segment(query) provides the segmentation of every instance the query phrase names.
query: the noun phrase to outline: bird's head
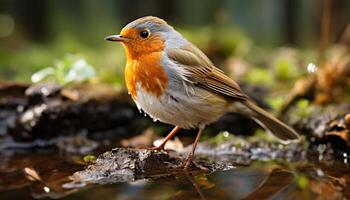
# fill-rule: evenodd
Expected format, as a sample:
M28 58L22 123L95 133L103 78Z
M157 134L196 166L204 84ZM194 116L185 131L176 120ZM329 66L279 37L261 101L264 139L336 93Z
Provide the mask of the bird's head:
M104 38L109 41L121 42L123 45L125 47L128 59L133 59L143 55L149 54L153 52L160 52L170 46L174 47L174 45L181 45L185 40L179 33L174 30L172 26L168 25L165 21L157 17L150 16L146 16L133 21L125 26L121 31L119 35L111 35Z
M111 41L121 42L124 46L126 48L127 56L132 59L137 57L141 55L150 54L148 53L163 51L165 44L165 39L164 35L165 35L173 28L168 25L165 21L157 17L147 16L148 17L143 17L136 20L126 25L121 31L119 35L112 35L105 38L106 40Z

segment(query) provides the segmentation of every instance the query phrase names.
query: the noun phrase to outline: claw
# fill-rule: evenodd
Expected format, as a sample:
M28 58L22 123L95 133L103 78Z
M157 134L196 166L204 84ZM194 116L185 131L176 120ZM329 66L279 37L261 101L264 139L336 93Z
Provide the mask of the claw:
M192 163L193 157L193 155L189 155L187 159L184 161L183 166L183 170L187 172L188 172L190 167Z

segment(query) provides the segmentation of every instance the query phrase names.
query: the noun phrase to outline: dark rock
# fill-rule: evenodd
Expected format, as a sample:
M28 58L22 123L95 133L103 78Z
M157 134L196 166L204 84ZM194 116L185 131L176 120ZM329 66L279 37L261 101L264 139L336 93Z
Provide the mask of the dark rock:
M140 133L147 123L152 122L144 119L129 99L128 94L119 92L114 87L103 85L81 85L68 88L61 88L59 85L51 83L31 86L12 83L1 83L0 88L0 127L0 136L11 135L17 142L29 142L39 139L49 140L62 135L74 135L83 131L88 133L89 137L99 138L100 136L95 137L94 134L102 135L106 132L108 137L125 134L130 135Z
M33 86L28 88L25 92L25 94L28 100L29 105L34 105L40 103L42 103L48 100L48 98L53 97L59 97L62 87L60 85L53 83L45 83L47 84L42 84Z
M184 173L182 164L191 150L191 144L182 151L174 151L168 152L143 149L117 148L106 152L100 155L94 164L87 166L85 170L79 171L75 173L71 176L72 182L66 184L64 187L70 188L79 187L88 183L94 183L101 184L121 182L128 182L140 179L163 176L168 176L175 173ZM254 161L278 161L305 160L307 157L307 148L299 144L295 143L286 146L276 143L271 143L264 141L249 142L242 139L239 144L235 141L230 140L218 145L212 145L208 143L199 143L193 163L190 167L190 172L195 172L199 170L204 170L209 172L232 169L238 166L245 166L250 164Z
M16 126L16 121L18 117L18 113L22 111L23 111L24 107L27 103L27 101L24 94L25 91L29 86L25 84L21 84L12 82L1 82L0 85L0 136L4 136L8 134L10 128L12 128Z
M292 107L290 111L285 115L284 119L296 129L301 133L309 137L322 138L326 137L328 131L334 130L335 127L330 126L333 121L344 117L347 113L350 113L350 104L339 104L337 105L330 105L323 107L314 106L309 114L305 117L301 117L296 114L295 107Z
M301 134L305 136L313 142L311 143L317 147L321 144L330 144L330 148L336 151L339 156L343 157L344 152L346 155L350 153L350 130L346 123L346 116L350 111L350 104L338 104L336 105L328 105L323 107L315 106L311 109L311 113L307 116L302 118L296 114L295 107L291 107L284 117L287 122L291 125Z
M169 168L168 162L174 165L180 165L182 161L177 158L170 156L167 152L163 151L158 151L137 149L117 148L110 151L106 152L99 156L95 164L88 166L85 170L74 173L72 177L73 181L77 183L82 182L102 183L119 182L126 182L158 174L166 173Z

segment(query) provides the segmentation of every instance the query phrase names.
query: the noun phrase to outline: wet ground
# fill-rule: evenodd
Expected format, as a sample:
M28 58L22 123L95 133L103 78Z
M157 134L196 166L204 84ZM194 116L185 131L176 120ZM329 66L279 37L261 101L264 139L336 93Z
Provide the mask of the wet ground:
M337 116L317 112L301 124L303 132L303 141L298 144L283 145L270 140L264 132L257 136L248 136L255 132L257 125L237 115L228 114L206 130L196 151L195 165L188 174L175 167L187 154L194 139L192 132L180 132L181 140L172 141L169 149L176 149L167 153L140 152L134 148L129 149L121 148L111 151L114 147L140 147L151 146L154 140L159 139L159 133L165 134L171 129L144 119L124 96L108 96L111 92L110 87L84 90L61 90L56 87L41 86L30 90L26 86L10 85L3 90L0 114L0 199L153 199L308 199L350 199L350 176L349 119L336 112ZM152 162L160 159L150 159L150 163L144 163L144 155L153 156L158 155L165 159L160 162ZM234 136L228 132L245 134L239 136ZM349 113L349 106L341 109ZM126 156L126 163L120 156Z
M86 154L74 154L65 152L56 147L52 147L29 149L12 149L2 150L0 163L0 199L43 199L47 198L78 199L202 199L313 199L350 199L350 193L349 189L350 185L350 167L346 156L342 159L334 159L331 151L326 150L326 146L311 147L319 150L313 152L300 150L294 151L285 150L286 155L298 152L301 154L291 156L295 159L280 159L284 156L277 156L274 162L264 155L258 159L254 158L252 151L258 151L256 155L263 155L265 151L261 146L252 146L248 160L243 156L245 149L244 145L235 150L241 150L242 156L227 153L227 147L219 148L215 152L218 162L232 161L229 166L215 172L211 172L200 170L195 170L188 174L180 171L171 171L167 173L154 174L145 178L133 178L129 180L114 182L110 180L105 181L104 184L77 184L73 187L68 186L72 181L68 178L75 172L85 169L89 160ZM206 145L202 145L199 149L197 158L208 156L206 152ZM95 156L109 148L105 147L89 154ZM265 152L269 154L274 152Z

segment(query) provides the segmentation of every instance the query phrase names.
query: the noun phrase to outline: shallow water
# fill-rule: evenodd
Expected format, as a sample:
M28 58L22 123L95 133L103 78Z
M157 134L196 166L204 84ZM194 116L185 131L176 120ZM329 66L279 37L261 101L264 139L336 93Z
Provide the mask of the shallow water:
M166 174L155 178L136 180L132 182L101 185L90 185L73 189L63 189L62 184L69 182L68 177L76 171L84 169L86 165L82 160L82 156L62 153L55 148L42 148L29 150L7 150L1 152L0 171L0 199L39 199L43 198L82 199L102 199L106 200L113 199L265 199L269 198L278 199L313 199L319 197L331 199L337 199L350 198L350 193L348 189L350 185L350 167L346 160L322 160L316 159L312 161L278 162L253 162L248 166L238 165L229 170L210 173L198 171L191 174Z

